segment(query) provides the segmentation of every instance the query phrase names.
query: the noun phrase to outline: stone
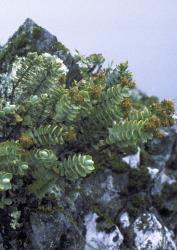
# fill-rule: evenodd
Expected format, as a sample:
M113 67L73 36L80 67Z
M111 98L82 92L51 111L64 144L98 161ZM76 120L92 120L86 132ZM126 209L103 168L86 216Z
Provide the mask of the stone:
M138 146L138 150L136 154L128 155L122 158L122 161L129 165L131 168L138 168L138 167L140 164L140 149Z
M123 228L126 228L130 226L129 216L127 212L123 212L120 217L120 219L119 219L121 224Z
M16 56L25 56L29 52L33 52L44 53L46 52L57 56L62 59L67 68L69 68L69 71L67 75L67 82L68 86L71 85L74 80L80 80L81 78L79 67L72 56L68 49L60 42L58 42L57 38L45 29L36 24L32 19L28 18L25 21L8 41L0 50L0 73L6 73L10 69L9 67L13 62Z
M97 224L96 220L98 217L99 216L95 213L90 213L85 216L85 218L86 234L86 242L84 250L96 250L100 249L111 250L115 250L115 249L119 250L121 245L123 241L123 237L118 227L116 225L112 230L110 233L103 231L97 231L97 229L96 224Z
M122 209L124 205L125 201L124 197L125 196L121 197L121 193L124 193L128 184L128 177L126 173L120 174L119 175L112 171L113 170L106 170L98 171L97 173L93 174L83 181L82 188L83 193L84 193L87 198L88 203L98 205L99 207L113 218L117 215L118 211Z
M30 217L31 229L30 239L33 249L38 250L42 250L46 249L49 250L53 250L59 247L60 243L61 237L66 231L66 220L63 214L59 213L54 214L56 215L50 214L49 214L32 213Z
M155 215L151 213L144 213L136 219L133 224L133 231L135 235L135 245L137 250L176 250L177 248L174 241L173 237L173 233L169 231L166 227L162 225Z

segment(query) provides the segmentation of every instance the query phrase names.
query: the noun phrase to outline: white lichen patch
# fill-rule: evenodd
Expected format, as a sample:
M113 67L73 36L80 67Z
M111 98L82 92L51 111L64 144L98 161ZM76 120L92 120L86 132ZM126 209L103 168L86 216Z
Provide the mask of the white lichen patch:
M143 249L150 250L160 250L158 249L167 250L175 250L177 249L174 242L172 238L172 233L165 227L160 223L154 214L148 213L144 213L143 215L137 218L133 224L133 229L135 236L135 245L137 250L145 250Z
M105 203L108 203L116 197L117 195L118 190L115 189L114 185L114 181L112 175L108 175L105 181L106 182L101 183L101 189L102 187L105 191L102 197L101 196L101 200Z
M120 218L120 222L123 228L126 228L130 226L129 216L127 212L125 212L121 214Z
M132 168L138 168L138 167L140 163L140 149L138 146L138 152L135 154L129 155L122 158L122 161L126 163Z
M86 240L85 249L83 250L104 250L102 249L109 250L119 250L119 248L123 241L123 237L117 226L115 226L115 228L112 232L108 233L107 233L104 231L97 231L96 224L96 220L98 217L99 216L95 213L90 213L85 216L85 220L84 223L86 227L86 237L85 242Z
M151 191L151 194L154 195L159 194L162 190L165 184L171 185L172 184L176 182L176 180L174 176L171 176L167 175L165 170L163 170L157 174L154 179L155 179L153 187Z
M15 79L17 71L21 69L21 66L20 59L16 59L16 61L12 64L12 68L10 73L4 73L0 75L0 83L1 81L0 88L0 94L2 98L3 98L5 103L9 101L8 96L10 96L11 93L13 89L13 80Z
M160 177L160 180L161 184L169 184L170 185L176 182L175 178L173 177L171 177L167 175L163 172L162 173Z
M157 178L155 177L158 175L159 171L159 169L155 168L147 167L149 175L151 176L151 179Z

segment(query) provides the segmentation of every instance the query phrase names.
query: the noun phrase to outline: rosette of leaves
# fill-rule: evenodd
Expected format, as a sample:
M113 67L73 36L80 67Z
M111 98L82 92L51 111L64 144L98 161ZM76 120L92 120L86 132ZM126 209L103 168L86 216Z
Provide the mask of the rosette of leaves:
M13 176L12 173L9 173L0 171L0 191L6 191L12 188L11 181Z
M36 149L31 152L30 158L29 156L30 171L34 179L31 185L28 186L28 191L33 192L40 197L46 193L50 186L54 184L57 178L59 178L58 160L57 157L53 151L48 149Z
M0 170L5 171L3 172L11 173L14 175L19 175L23 176L26 172L28 169L28 164L24 160L22 157L22 149L19 144L13 141L8 141L0 143L0 160L1 158L0 165Z
M91 156L87 155L83 155L79 154L80 155L74 155L73 157L69 156L68 159L64 159L64 161L60 163L59 167L61 176L64 176L69 179L72 180L78 179L80 177L85 177L93 171L94 171L94 163Z
M52 150L46 149L36 149L32 151L29 160L31 165L34 166L38 166L38 168L46 168L50 169L52 166L56 166L57 164L57 160L58 160L55 154Z
M50 186L54 184L57 179L61 176L72 181L76 180L76 179L85 177L95 170L94 163L91 156L87 155L76 155L70 156L62 161L58 161L56 156L52 150L43 149L39 149L32 152L31 159L31 164L33 165L32 170L32 174L35 179L32 184L28 187L29 191L35 193L39 196L41 196L48 190Z

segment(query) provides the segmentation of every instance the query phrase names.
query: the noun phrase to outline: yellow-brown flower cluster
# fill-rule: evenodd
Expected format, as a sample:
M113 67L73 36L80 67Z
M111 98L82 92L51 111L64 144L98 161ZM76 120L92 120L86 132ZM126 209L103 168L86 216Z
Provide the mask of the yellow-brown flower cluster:
M17 124L18 124L22 122L23 120L23 119L19 114L15 113L14 116L16 125Z
M91 81L88 91L89 89L89 92L92 98L99 98L97 97L101 96L103 85L102 83L106 82L105 81L105 71L103 70L99 72L100 73L95 74L91 80Z
M102 90L101 86L97 84L98 85L94 84L91 84L89 88L89 92L92 98L97 98L101 95L102 91Z
M132 106L132 102L130 98L124 98L124 99L121 104L121 106L126 115L126 117L129 112Z
M174 113L175 111L175 109L173 101L169 100L163 100L161 103L161 105L162 109L166 111L166 113L170 115Z
M129 79L128 77L124 76L122 78L121 76L120 83L122 87L126 87L125 86L131 89L135 88L136 85L134 81Z
M104 81L105 79L105 74L106 74L105 70L103 70L93 76L93 81L96 85L97 84L101 81Z
M59 85L62 85L60 84L64 85L66 81L66 76L62 74L61 75L58 79Z
M153 113L154 113L159 117L161 121L161 125L162 127L171 126L175 123L175 121L172 117L175 111L174 104L171 100L164 100L160 102L157 102L151 105L151 109Z
M146 120L145 125L144 127L145 131L154 133L154 131L155 133L160 126L161 126L161 122L159 118L158 117L154 115L155 116L153 116Z
M164 133L160 130L159 129L154 132L154 137L158 139L162 139L164 137Z
M70 128L69 128L64 137L65 140L71 142L76 141L77 137L77 135L76 130L72 127Z
M21 138L20 136L19 141L23 148L28 148L34 144L34 143L31 137L27 135L21 135Z
M84 103L84 98L79 92L79 91L78 87L73 87L70 91L70 95L71 99L74 104L79 105Z
M21 152L22 159L23 157L24 159L28 157L30 153L30 151L25 149L22 149Z

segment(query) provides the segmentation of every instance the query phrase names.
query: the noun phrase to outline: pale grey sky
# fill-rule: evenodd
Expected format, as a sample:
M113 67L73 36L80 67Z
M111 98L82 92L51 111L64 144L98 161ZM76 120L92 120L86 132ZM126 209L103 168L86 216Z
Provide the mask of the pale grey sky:
M77 49L84 54L88 54L96 52L103 53L108 63L112 60L116 63L120 63L121 61L128 60L135 79L139 88L148 94L152 95L156 95L162 98L177 98L177 0L0 0L0 44L5 43L8 39L24 21L27 17L31 18L41 26L46 28L52 33L57 36L59 41L63 42L72 52Z

